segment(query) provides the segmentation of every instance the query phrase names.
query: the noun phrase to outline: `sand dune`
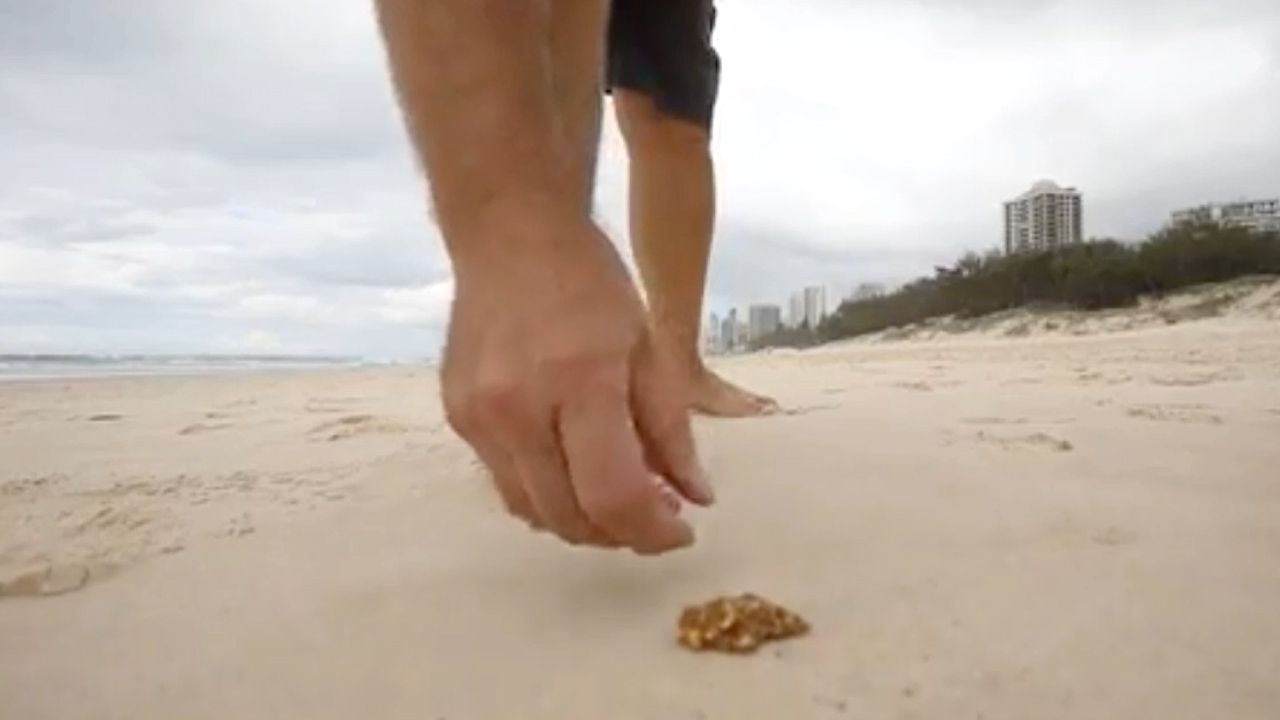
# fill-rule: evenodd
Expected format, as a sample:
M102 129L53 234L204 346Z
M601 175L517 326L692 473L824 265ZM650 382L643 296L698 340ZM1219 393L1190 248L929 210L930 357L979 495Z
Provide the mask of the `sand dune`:
M1280 321L1280 283L1272 276L1256 276L1225 283L1208 284L1166 295L1143 298L1136 307L1094 311L1065 310L1052 308L1022 308L991 314L976 318L940 317L901 328L894 328L860 337L852 342L865 343L935 340L954 336L1008 338L1027 337L1083 336L1145 329L1207 319L1224 319L1237 322Z
M727 375L778 396L787 411L765 419L695 423L721 501L693 515L701 537L695 549L656 560L570 549L529 535L501 514L471 456L442 423L431 372L409 368L237 376L0 383L0 718L402 717L407 718L1276 718L1280 712L1280 373L1280 284L1251 281L1213 288L1104 316L1022 313L954 333L940 324L801 352L778 351L719 361ZM812 633L744 658L689 653L675 644L675 621L683 605L742 590L760 593L803 614ZM1168 321L1160 313L1208 302L1217 304Z

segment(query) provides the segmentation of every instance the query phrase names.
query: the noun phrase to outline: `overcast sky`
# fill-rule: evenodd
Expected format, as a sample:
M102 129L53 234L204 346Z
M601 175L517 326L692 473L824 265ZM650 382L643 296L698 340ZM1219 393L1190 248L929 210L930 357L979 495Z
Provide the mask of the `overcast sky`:
M359 0L0 0L0 352L305 352L397 358L435 355L451 294L450 276L394 106L369 3ZM1000 203L1044 176L1083 191L1086 235L1135 238L1156 229L1176 207L1217 199L1280 195L1280 4L1272 0L976 0L721 0L716 39L724 63L714 147L718 162L720 218L708 293L709 311L753 301L784 302L789 290L821 282L840 292L860 281L898 282L1001 240ZM625 252L625 158L614 126L606 128L597 194L603 218Z

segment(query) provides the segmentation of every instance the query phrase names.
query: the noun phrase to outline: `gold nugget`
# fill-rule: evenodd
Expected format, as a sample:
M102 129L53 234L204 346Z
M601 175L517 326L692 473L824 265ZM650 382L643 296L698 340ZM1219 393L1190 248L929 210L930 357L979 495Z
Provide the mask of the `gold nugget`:
M693 650L714 650L733 653L750 653L766 642L802 635L809 631L810 625L796 614L751 593L735 596L719 597L701 605L686 607L679 617L677 637L680 644Z

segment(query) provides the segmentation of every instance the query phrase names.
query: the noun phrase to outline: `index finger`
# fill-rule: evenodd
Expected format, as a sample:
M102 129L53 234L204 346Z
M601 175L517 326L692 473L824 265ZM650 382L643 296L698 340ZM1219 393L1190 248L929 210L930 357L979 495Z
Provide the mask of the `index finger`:
M623 368L582 380L560 408L559 428L570 476L580 506L591 522L639 554L657 554L693 544L693 528L677 515L677 510L663 496L660 484L654 482L632 416L628 379Z

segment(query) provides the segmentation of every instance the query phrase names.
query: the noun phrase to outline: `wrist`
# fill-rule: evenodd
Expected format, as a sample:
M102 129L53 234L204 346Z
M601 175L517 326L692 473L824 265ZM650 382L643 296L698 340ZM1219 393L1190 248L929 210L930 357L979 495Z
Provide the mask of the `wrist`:
M591 267L602 258L602 252L612 252L611 244L590 219L581 212L571 212L564 207L536 198L526 198L517 202L496 203L484 213L446 230L446 244L455 275L460 284L483 282L515 283L534 282L541 276L548 282L563 282L571 278L573 269Z

